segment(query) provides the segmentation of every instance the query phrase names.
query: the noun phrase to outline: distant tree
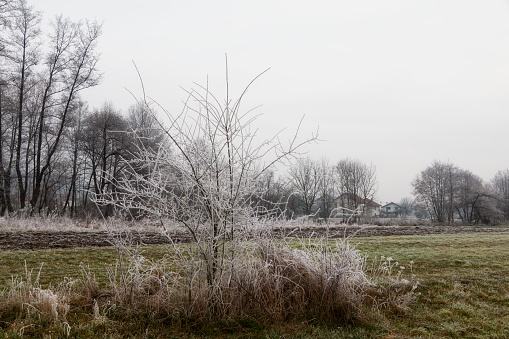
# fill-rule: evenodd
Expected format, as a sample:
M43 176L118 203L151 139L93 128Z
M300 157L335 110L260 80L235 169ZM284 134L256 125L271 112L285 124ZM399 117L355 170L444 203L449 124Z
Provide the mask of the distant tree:
M493 186L489 183L483 183L483 189L485 193L478 201L475 206L475 219L474 219L476 223L491 224L495 224L506 221L498 203L497 195L494 193Z
M369 165L365 164L358 160L344 159L339 162L335 167L337 178L338 192L344 197L343 202L347 206L341 206L355 211L366 199L374 200L377 193L377 188L376 167L371 164Z
M478 223L480 220L479 208L483 198L488 196L481 178L467 170L458 169L456 176L454 200L454 207L460 219L466 224Z
M444 163L436 161L424 170L416 177L412 183L413 189L413 193L416 198L416 204L418 204L420 210L426 210L431 219L441 223L452 223L454 214L454 194L456 178L458 171L457 167L449 163Z
M427 207L427 206L421 203L416 202L413 207L413 210L416 217L420 219L432 219L432 214L431 216L430 211Z
M128 131L134 134L132 140L137 143L137 147L144 148L148 148L154 151L158 148L160 144L164 139L156 120L143 106L140 102L129 107L127 113L127 119Z
M84 193L86 189L84 185L85 180L80 174L86 172L86 160L83 155L82 142L82 132L83 118L88 115L88 108L86 104L82 102L80 102L77 108L77 113L73 122L69 129L68 138L67 152L70 156L69 162L71 170L66 197L62 207L61 212L65 214L68 209L71 218L77 215L77 207L79 200L84 201ZM82 195L81 199L78 195L81 190Z
M319 204L322 217L327 220L330 216L334 208L334 203L337 196L337 182L335 172L333 166L331 166L327 158L323 157L317 165L318 167L319 189Z
M97 195L105 194L114 191L113 183L122 169L122 160L129 157L129 145L131 141L127 132L127 122L118 110L114 108L112 104L107 103L86 117L83 122L82 135L82 139L83 151L89 163L89 180L90 184L89 188Z
M409 197L405 197L400 200L399 204L401 208L401 212L400 210L402 216L405 217L412 215L414 208L414 199L413 199Z
M57 17L54 23L54 32L51 37L52 49L47 56L45 63L46 69L44 89L38 115L37 146L35 152L34 182L31 201L31 205L34 209L39 207L38 202L40 198L41 186L45 176L52 163L53 158L58 151L65 132L69 124L70 116L75 113L78 102L78 93L84 89L95 86L99 83L101 75L96 68L98 57L96 50L97 41L101 33L101 26L96 23L84 22L73 23L61 17ZM47 130L51 131L52 138L44 140ZM51 104L51 109L47 106Z
M274 170L268 170L257 178L257 183L258 187L251 198L252 205L258 216L267 216L271 217L276 216L281 216L290 217L293 211L293 210L288 211L288 199L290 198L291 192L288 186L289 186L282 178L276 177Z
M314 206L320 194L320 178L319 167L317 163L308 157L306 157L297 161L294 165L290 167L289 174L293 189L296 193L296 197L300 203L305 214L310 216L314 211Z
M28 4L26 0L0 1L0 69L0 134L2 138L0 145L0 166L1 213L29 207L32 212L50 208L56 208L63 191L67 190L66 184L73 181L71 166L65 165L73 152L69 150L67 141L71 141L74 127L81 103L79 94L82 90L98 84L100 77L96 67L98 57L96 46L101 30L100 25L86 21L74 22L61 16L55 18L47 30L41 31L41 14Z
M436 222L452 224L455 218L461 219L464 224L470 224L482 222L490 222L496 213L492 203L490 201L493 195L480 177L467 170L461 169L449 163L435 162L421 172L415 179L412 184L414 194L416 198L416 211L420 216L426 215Z
M509 169L505 169L507 170L497 172L495 176L491 181L491 187L493 195L496 200L496 204L498 208L502 214L502 216L505 221L509 220Z

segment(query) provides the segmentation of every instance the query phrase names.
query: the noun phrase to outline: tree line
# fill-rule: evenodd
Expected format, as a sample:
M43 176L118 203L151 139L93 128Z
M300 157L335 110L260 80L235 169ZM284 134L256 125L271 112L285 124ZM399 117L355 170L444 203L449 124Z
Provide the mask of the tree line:
M509 169L499 171L490 181L486 181L470 171L449 163L435 161L417 175L411 184L414 198L404 197L398 203L400 216L413 216L417 218L430 219L439 224L453 224L459 222L466 225L479 224L495 224L509 221ZM289 169L288 175L289 191L288 207L293 212L299 214L316 214L324 218L339 214L337 208L344 208L350 211L357 209L361 203L376 199L377 190L376 169L374 165L367 165L358 160L344 159L331 166L326 158L316 161L306 158L299 161Z
M344 159L335 164L331 164L327 158L316 161L308 157L299 160L289 168L288 177L289 189L291 193L288 207L291 212L297 215L309 215L314 214L325 219L340 214L362 214L359 208L363 208L366 202L375 200L377 192L377 186L376 167L372 164L367 164L355 159Z
M414 208L417 216L423 218L428 218L442 224L452 224L459 219L464 224L491 224L509 221L509 170L499 171L489 182L485 182L477 175L468 170L462 169L450 163L436 161L418 174L412 183L415 200Z
M134 107L130 109L127 115L115 110L111 104L106 104L101 108L90 110L80 96L81 91L99 84L102 76L97 67L99 56L96 45L101 34L101 24L89 21L73 21L62 16L54 17L48 30L43 32L42 15L24 0L1 0L0 5L0 197L0 214L28 211L32 213L48 211L73 215L91 208L88 197L90 191L97 193L111 190L110 184L105 178L121 171L121 158L127 158L130 151L138 142L131 131L147 130L148 117Z
M275 171L269 171L258 179L259 193L251 198L257 207L261 215L268 214L284 215L288 218L294 218L304 216L327 219L331 217L346 216L357 216L354 220L358 221L364 210L365 204L376 199L377 189L376 167L372 164L366 164L359 160L347 158L333 164L326 158L314 160L309 157L299 159L289 166L286 174L282 176L276 176Z

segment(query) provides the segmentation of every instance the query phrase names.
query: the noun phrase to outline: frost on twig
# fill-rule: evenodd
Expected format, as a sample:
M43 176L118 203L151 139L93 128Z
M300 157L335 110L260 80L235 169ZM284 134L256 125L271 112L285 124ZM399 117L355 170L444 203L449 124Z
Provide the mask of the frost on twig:
M271 138L260 140L252 126L257 116L251 110L244 113L241 109L242 100L254 81L267 71L262 72L247 85L236 100L230 99L227 69L226 84L226 98L223 102L209 90L208 79L205 85L196 84L195 88L185 91L188 96L182 111L177 114L165 110L155 102L149 102L145 94L140 102L144 110L155 119L164 140L157 149L146 148L142 141L136 145L137 149L129 160L125 160L123 175L117 178L109 178L114 189L109 193L94 197L97 203L111 205L134 218L145 217L158 218L183 225L196 243L201 257L208 263L207 280L211 284L222 271L221 264L228 253L234 253L230 244L226 250L226 244L253 226L261 210L263 215L278 215L277 211L269 211L259 208L256 203L263 192L256 180L278 162L297 155L303 145L316 140L316 135L302 141L297 138L302 119L295 133L285 145L281 140L279 132ZM163 117L156 116L155 107L165 112Z

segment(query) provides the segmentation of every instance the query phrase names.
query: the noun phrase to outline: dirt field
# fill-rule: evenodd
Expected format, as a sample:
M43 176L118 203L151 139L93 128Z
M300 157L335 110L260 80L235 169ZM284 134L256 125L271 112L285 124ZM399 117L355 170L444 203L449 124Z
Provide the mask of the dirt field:
M0 250L28 250L58 248L86 247L99 246L111 246L115 237L129 237L134 244L160 244L169 243L168 238L159 232L131 232L127 234L86 231L88 232L25 232L21 233L11 232L0 232ZM444 234L486 232L509 232L509 228L493 228L458 226L451 227L447 226L436 227L426 226L336 226L329 229L329 237L334 238L341 238L351 236L359 237L378 236L411 235ZM313 237L325 235L327 231L326 227L316 226L318 227L288 228L279 228L273 230L275 236L281 237L285 235L292 237ZM188 235L181 233L171 234L171 239L176 242L187 242L192 241Z

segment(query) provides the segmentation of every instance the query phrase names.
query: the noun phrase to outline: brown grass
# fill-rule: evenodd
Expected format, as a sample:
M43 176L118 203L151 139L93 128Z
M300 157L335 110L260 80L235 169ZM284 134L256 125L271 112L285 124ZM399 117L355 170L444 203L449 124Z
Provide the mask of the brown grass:
M247 318L266 323L279 323L294 320L317 321L321 323L351 323L368 320L385 305L407 308L411 301L415 287L415 281L404 280L388 271L379 268L373 280L365 274L366 263L360 253L345 240L329 243L325 239L302 242L297 250L287 243L270 239L259 239L256 243L250 242L236 244L236 257L224 259L213 286L208 283L205 275L208 262L191 255L193 246L188 246L185 250L170 252L163 260L152 262L143 257L136 248L124 247L123 261L119 261L110 271L111 302L119 306L118 311L128 318L135 314L148 313L159 319L164 318L173 323L186 324L212 321L234 321Z

